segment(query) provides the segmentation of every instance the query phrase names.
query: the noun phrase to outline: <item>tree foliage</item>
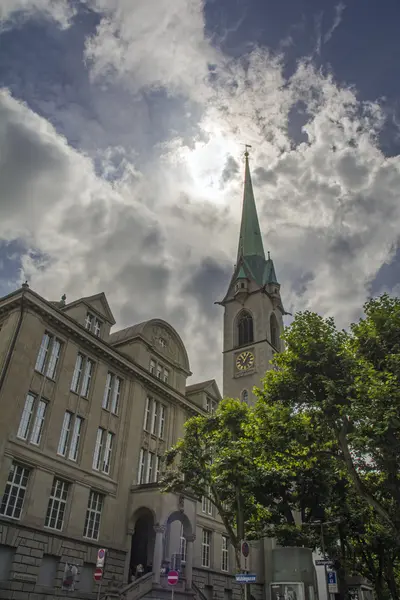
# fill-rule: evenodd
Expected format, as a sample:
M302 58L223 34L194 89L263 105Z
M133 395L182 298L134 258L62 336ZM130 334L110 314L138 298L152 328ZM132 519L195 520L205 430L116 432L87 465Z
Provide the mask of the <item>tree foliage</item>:
M347 332L338 330L333 320L310 312L298 313L285 334L285 351L274 357L274 368L266 373L255 407L250 407L238 400L224 399L214 415L194 417L187 422L184 437L167 454L167 470L164 480L164 489L170 491L191 490L198 500L205 496L214 504L236 549L236 558L239 565L239 541L244 535L255 538L266 536L277 538L282 545L296 545L321 548L320 531L316 521L325 521L324 534L327 551L334 561L343 582L345 574L360 574L372 580L380 600L390 597L396 600L400 565L400 301L385 295L364 304L364 317Z

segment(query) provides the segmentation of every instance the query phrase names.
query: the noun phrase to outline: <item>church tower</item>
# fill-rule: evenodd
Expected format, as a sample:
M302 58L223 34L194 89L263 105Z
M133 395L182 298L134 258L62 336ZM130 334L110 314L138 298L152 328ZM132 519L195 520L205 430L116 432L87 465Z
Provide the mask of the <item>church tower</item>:
M285 313L280 296L280 287L275 272L274 265L269 252L266 259L259 223L249 167L249 154L246 146L245 159L245 173L242 215L236 264L233 275L224 299L220 303L224 308L223 363L223 397L239 398L252 404L255 399L252 392L254 386L258 387L266 371L271 368L270 362L274 354L282 349L281 334L283 330L283 317Z

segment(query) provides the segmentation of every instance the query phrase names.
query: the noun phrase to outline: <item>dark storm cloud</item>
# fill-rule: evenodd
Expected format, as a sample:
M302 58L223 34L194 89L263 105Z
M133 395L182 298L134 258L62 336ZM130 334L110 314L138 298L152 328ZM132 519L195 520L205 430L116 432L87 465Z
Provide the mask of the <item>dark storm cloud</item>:
M268 184L275 185L277 181L277 176L276 172L272 170L268 170L262 167L259 167L254 170L253 175L254 183L257 185L264 184Z
M218 308L214 303L223 299L227 289L233 269L233 265L217 263L212 257L206 257L194 271L189 281L186 285L183 291L184 294L190 296L196 300L202 313L212 319L217 318L220 312Z
M15 210L15 204L23 206L30 193L30 189L33 180L37 181L39 172L42 178L40 182L42 189L46 191L46 173L58 177L61 184L65 177L66 173L62 156L56 152L53 146L44 144L40 133L26 127L23 122L10 120L9 112L0 104L0 146L2 150L0 157L1 202L0 209L3 214L10 209ZM46 204L50 199L43 193L42 203Z

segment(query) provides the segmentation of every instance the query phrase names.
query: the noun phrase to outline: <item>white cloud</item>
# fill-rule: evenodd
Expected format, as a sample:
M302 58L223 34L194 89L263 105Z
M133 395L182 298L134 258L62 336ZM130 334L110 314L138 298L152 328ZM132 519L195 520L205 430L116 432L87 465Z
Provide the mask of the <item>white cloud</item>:
M7 239L22 237L36 253L24 256L24 270L35 290L52 299L66 292L69 299L105 290L121 326L158 315L175 324L187 345L196 379L220 376L222 310L212 303L221 299L235 260L242 192L242 169L236 170L235 161L240 164L241 143L251 143L255 191L267 249L272 251L287 310L311 309L337 318L341 326L358 317L370 281L390 256L400 230L400 157L385 158L376 142L384 120L379 104L359 102L354 90L341 87L304 62L289 82L283 77L281 60L260 47L242 60L226 59L206 41L200 1L168 3L93 0L96 9L107 12L95 37L87 45L94 73L111 85L115 74L125 87L135 91L161 85L171 94L182 94L198 101L200 108L195 117L184 111L179 129L171 133L171 139L154 148L139 168L131 156L140 156L142 139L129 135L131 125L127 119L126 130L133 147L111 147L102 153L102 173L114 178L112 184L96 175L91 159L68 146L67 142L44 120L3 91L0 95L0 181L7 200L0 207L0 236ZM299 102L305 106L304 142L296 145L288 134L289 115ZM187 140L187 122L200 133ZM208 62L215 60L215 75L208 80Z
M58 23L62 28L68 27L76 11L68 0L0 0L0 31L11 26L10 20L17 18L28 19L32 17L41 16L48 19L52 19Z
M207 89L205 83L208 77L208 63L218 62L218 54L206 40L202 0L134 0L91 0L91 6L104 15L95 35L87 41L86 55L92 64L92 72L94 76L114 76L118 79L124 78L125 84L135 91L148 87L155 88L165 87L174 92L188 94L196 89L196 96L200 100Z

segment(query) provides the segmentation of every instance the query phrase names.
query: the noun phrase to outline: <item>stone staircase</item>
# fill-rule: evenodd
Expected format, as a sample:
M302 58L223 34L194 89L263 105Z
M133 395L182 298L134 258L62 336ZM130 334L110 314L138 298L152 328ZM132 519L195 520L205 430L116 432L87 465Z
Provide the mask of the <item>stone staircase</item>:
M101 600L140 600L144 598L155 600L171 600L171 586L168 585L166 576L161 577L160 583L154 583L154 573L148 573L127 585L117 588L111 589L101 596ZM174 600L208 600L200 589L193 583L191 590L186 590L186 581L182 578L174 588Z

